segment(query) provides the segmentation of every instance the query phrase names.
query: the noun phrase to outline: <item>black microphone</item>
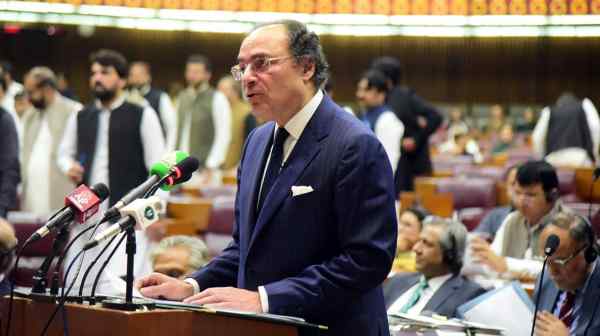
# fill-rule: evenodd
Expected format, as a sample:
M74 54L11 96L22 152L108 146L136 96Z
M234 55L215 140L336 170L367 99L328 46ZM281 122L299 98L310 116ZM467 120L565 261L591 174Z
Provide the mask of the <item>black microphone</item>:
M544 249L544 254L548 257L554 254L560 244L560 238L554 234L552 234L547 238L546 243Z
M536 297L535 308L533 316L533 320L531 332L531 336L535 335L534 334L536 319L542 288L542 283L547 262L548 257L554 254L558 248L560 244L560 239L556 234L551 234L547 239L545 244L544 251L545 256L544 258L543 265L539 279L538 285L538 289Z
M70 194L65 199L65 207L50 218L47 223L28 238L28 242L34 242L44 237L50 233L61 229L67 223L74 220L80 223L84 223L89 218L97 212L100 204L109 196L109 190L107 186L101 182L89 188L83 184L78 187Z

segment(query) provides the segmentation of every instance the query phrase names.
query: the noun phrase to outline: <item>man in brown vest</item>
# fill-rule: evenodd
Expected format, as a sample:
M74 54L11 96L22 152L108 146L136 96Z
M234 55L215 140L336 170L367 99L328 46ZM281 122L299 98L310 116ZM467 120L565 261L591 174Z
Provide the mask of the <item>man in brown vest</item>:
M214 170L219 169L225 160L231 137L231 110L230 105L225 96L210 86L210 82L212 68L209 59L202 55L193 55L188 58L185 72L185 76L188 87L178 96L178 139L176 143L179 149L186 151L199 159L201 167L200 169L206 180L211 180Z

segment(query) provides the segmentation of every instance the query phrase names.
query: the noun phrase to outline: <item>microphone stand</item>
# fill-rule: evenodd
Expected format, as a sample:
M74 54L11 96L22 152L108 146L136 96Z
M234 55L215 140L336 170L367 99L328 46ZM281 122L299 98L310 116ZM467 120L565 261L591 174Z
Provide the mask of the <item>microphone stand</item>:
M53 301L56 296L52 292L48 294L46 293L48 282L47 277L49 269L55 257L60 254L68 241L69 235L70 234L69 225L65 225L60 230L54 240L52 246L52 251L45 259L43 263L33 277L33 284L30 297L33 299L41 299L44 301Z
M130 224L126 230L127 241L126 244L127 264L126 283L126 289L125 300L121 299L107 300L102 301L102 306L108 308L129 311L133 311L144 308L153 309L155 305L153 302L139 299L133 300L133 287L134 277L133 273L134 269L134 258L136 251L135 221L131 220Z
M535 328L539 303L541 296L542 288L542 284L544 277L544 273L546 266L548 258L548 256L544 257L543 265L539 279L538 291L537 292L535 306L532 325L531 332L530 336L533 336Z

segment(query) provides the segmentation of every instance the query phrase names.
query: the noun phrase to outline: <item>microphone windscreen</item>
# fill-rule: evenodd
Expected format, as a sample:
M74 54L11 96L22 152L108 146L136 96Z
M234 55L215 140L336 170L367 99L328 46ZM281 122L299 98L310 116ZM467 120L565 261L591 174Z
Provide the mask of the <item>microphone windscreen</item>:
M90 188L102 202L103 201L110 195L109 188L103 183L97 183Z
M544 252L545 256L550 256L555 253L560 244L560 239L557 235L553 234L547 238L545 245Z
M171 169L182 161L190 155L183 151L173 151L163 156L159 161L152 165L150 171L150 175L156 175L162 178L169 175Z
M196 158L191 156L186 158L176 165L176 167L180 170L182 178L188 175L190 175L194 172L199 168L199 160Z

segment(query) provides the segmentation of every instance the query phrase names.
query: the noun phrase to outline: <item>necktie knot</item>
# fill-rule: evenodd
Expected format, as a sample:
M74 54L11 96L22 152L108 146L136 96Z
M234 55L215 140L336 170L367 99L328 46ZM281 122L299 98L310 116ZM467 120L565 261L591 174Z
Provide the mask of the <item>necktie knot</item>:
M278 177L283 164L283 145L289 134L283 127L279 127L276 132L273 140L270 157L266 170L264 179L260 193L257 209L261 209L265 199Z

